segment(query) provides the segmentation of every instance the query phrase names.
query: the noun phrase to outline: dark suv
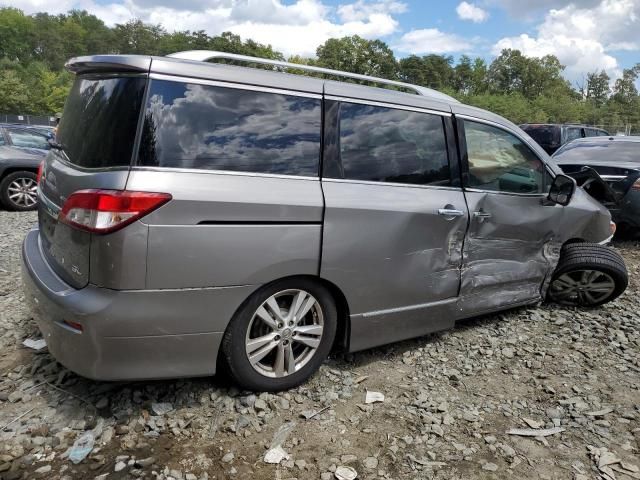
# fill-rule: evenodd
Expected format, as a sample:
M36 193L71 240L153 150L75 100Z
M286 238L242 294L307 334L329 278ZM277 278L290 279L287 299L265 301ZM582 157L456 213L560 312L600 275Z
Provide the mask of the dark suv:
M523 124L519 126L530 136L550 155L551 155L563 145L573 140L580 138L599 136L610 136L609 132L599 128L582 125L568 124Z
M49 148L48 140L53 134L47 132L47 127L34 127L25 125L5 124L0 124L0 202L6 209L21 211L36 209L37 199L37 171Z

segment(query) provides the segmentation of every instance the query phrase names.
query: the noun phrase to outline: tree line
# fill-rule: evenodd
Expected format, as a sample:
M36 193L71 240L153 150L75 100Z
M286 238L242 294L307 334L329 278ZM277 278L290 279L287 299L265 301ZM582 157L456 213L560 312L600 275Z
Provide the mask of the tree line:
M380 40L369 40L356 36L330 39L318 47L315 59L296 56L287 58L270 46L227 32L212 37L202 30L169 32L159 25L151 25L135 19L109 28L101 19L84 11L74 10L58 15L43 13L27 15L17 8L0 8L0 113L15 114L49 114L61 111L73 78L64 68L65 61L71 57L98 53L164 55L177 51L197 49L214 50L312 65L407 82L435 89L451 95L468 104L478 106L505 116L516 123L533 122L550 122L555 123L578 122L617 128L628 124L634 132L640 129L640 97L635 84L640 74L640 63L623 71L623 75L613 83L605 71L586 72L583 81L572 86L562 75L564 67L555 56L527 57L517 50L505 50L491 62L463 55L456 60L450 55L412 55L398 60L388 45Z

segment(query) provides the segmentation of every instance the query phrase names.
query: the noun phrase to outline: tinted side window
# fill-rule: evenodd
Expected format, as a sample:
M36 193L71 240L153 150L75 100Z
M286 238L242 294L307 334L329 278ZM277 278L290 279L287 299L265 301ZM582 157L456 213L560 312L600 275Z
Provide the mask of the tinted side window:
M40 149L46 149L49 147L47 138L43 135L18 129L8 129L7 132L12 144L17 147L33 148Z
M415 184L450 185L450 172L442 116L381 107L349 103L341 103L339 114L339 133L340 155L344 178L348 179Z
M567 131L567 142L577 139L582 137L582 129L580 128L568 128Z
M546 181L547 173L543 163L529 148L526 144L515 136L501 129L484 124L465 121L465 130L468 156L469 170L468 182L470 187L486 190L517 193L542 193L547 190Z
M148 103L146 109L139 156L139 165L199 169L209 169L312 176L318 175L321 127L321 100L287 95L175 82L152 80Z
M99 168L128 166L131 162L134 143L146 82L146 78L134 77L120 77L112 78L78 76L66 101L62 117L57 131L56 140L64 147L64 153L72 164L87 168Z

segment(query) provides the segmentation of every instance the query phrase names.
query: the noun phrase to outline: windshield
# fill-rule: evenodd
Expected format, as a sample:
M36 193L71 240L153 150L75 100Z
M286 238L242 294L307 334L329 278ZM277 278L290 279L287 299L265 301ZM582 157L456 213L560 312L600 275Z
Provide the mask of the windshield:
M66 102L55 140L61 145L66 156L71 163L86 168L100 168L129 165L131 160L139 114L142 103L146 78L136 77L77 77Z

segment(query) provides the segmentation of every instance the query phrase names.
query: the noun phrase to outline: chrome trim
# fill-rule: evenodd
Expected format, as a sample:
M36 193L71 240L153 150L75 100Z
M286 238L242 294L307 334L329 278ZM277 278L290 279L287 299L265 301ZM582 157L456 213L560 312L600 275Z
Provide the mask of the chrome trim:
M442 209L438 209L438 214L443 216L456 217L462 216L466 213L461 210L455 209L440 208Z
M352 315L353 317L361 316L365 318L382 315L405 312L415 310L450 304L456 302L458 299L458 297L453 297L447 299L431 302L394 308L368 312Z
M520 196L529 197L533 197L546 198L549 193L526 193L508 192L493 190L486 190L474 188L465 188L464 190L465 192L488 193L503 195Z
M313 93L267 87L215 80L202 79L189 76L169 75L165 74L151 73L148 77L153 80L160 80L185 83L236 89L269 93L288 95L322 100L322 95Z
M142 171L167 172L182 173L210 174L221 175L229 175L255 177L276 178L313 181L318 181L321 179L316 176L304 176L280 174L273 174L253 172L207 169L196 169L172 167L155 167L138 165L131 167L131 172Z
M627 178L627 175L600 175L603 180L618 181Z
M188 60L205 62L212 59L224 59L276 66L332 75L342 77L366 81L374 83L397 86L413 91L419 95L432 97L451 102L460 103L452 97L432 89L407 83L365 75L352 73L303 64L299 64L230 53L207 50L191 50L189 51L177 52L167 55L167 57Z
M323 177L322 180L323 183L342 183L357 184L381 186L388 186L410 188L432 189L437 190L445 190L463 192L461 187L430 185L424 185L404 183L373 181L335 178Z
M436 115L447 117L451 117L452 113L450 112L435 110L413 106L407 106L409 105L391 103L375 101L350 97L344 97L333 95L325 95L325 100L330 100L343 102L360 104L403 110Z

